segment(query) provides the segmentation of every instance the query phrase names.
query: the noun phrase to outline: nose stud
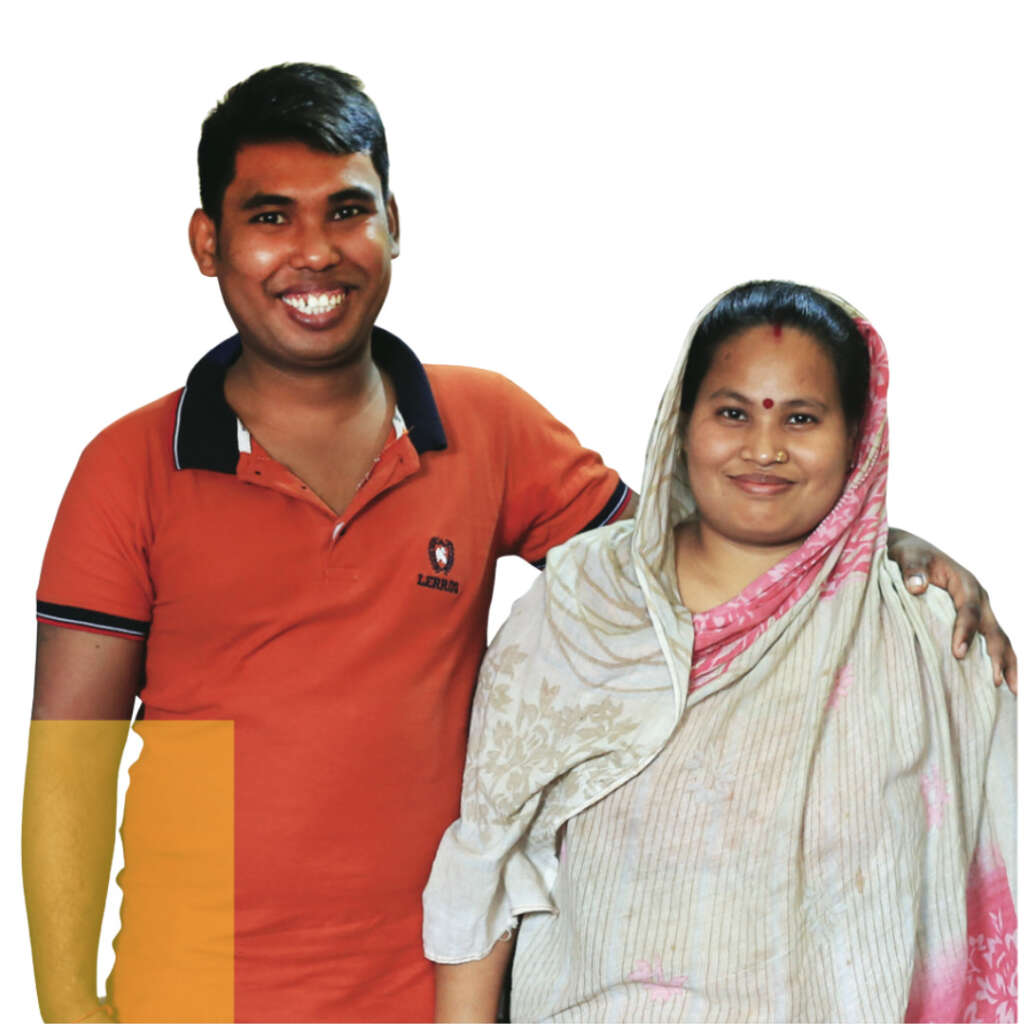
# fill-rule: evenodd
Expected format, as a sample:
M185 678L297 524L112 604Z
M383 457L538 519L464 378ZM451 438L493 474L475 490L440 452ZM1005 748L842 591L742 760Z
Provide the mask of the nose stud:
M744 448L741 453L741 458L754 461L762 465L784 464L788 462L790 458L786 450L780 449L773 453L768 452L760 453L755 455L752 449L748 448Z

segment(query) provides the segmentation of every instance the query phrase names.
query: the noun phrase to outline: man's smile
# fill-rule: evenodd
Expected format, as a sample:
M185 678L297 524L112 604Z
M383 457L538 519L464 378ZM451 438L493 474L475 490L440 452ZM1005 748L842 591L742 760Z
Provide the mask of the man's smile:
M280 298L290 318L304 326L318 329L333 326L340 321L344 314L346 302L351 290L348 286L324 291L302 291L294 290L283 293Z

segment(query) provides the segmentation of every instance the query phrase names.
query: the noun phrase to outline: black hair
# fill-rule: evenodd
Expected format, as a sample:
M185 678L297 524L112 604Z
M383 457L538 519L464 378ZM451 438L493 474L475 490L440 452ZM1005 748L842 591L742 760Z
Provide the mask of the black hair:
M286 63L263 69L231 88L204 120L198 150L201 208L219 225L224 194L235 174L235 157L242 145L296 140L316 150L333 154L368 153L381 183L383 195L387 199L389 162L384 128L377 109L365 92L360 79L329 66L304 63Z
M692 412L700 386L720 345L746 329L765 324L798 328L818 341L834 365L845 418L852 427L860 422L866 406L870 373L870 358L866 343L852 318L838 304L811 288L790 282L769 280L750 282L728 291L706 315L696 330L690 349L682 385L681 409L686 415Z

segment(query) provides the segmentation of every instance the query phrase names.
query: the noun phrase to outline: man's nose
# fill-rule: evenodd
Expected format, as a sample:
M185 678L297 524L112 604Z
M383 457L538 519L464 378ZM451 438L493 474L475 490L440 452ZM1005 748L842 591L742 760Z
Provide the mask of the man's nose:
M289 261L290 265L296 269L322 270L337 263L341 257L340 250L330 236L324 224L318 221L309 221L298 225L294 248Z

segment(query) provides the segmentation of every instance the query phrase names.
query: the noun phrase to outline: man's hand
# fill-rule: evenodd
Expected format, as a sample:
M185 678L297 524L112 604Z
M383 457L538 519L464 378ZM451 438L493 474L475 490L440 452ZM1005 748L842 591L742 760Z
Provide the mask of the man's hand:
M1017 694L1017 659L1009 639L995 618L986 592L972 573L926 541L900 530L889 528L888 553L900 567L906 586L911 593L922 594L930 582L950 593L957 611L952 640L953 655L959 659L965 657L974 635L979 632L984 636L992 663L995 686L1005 679L1012 693Z

